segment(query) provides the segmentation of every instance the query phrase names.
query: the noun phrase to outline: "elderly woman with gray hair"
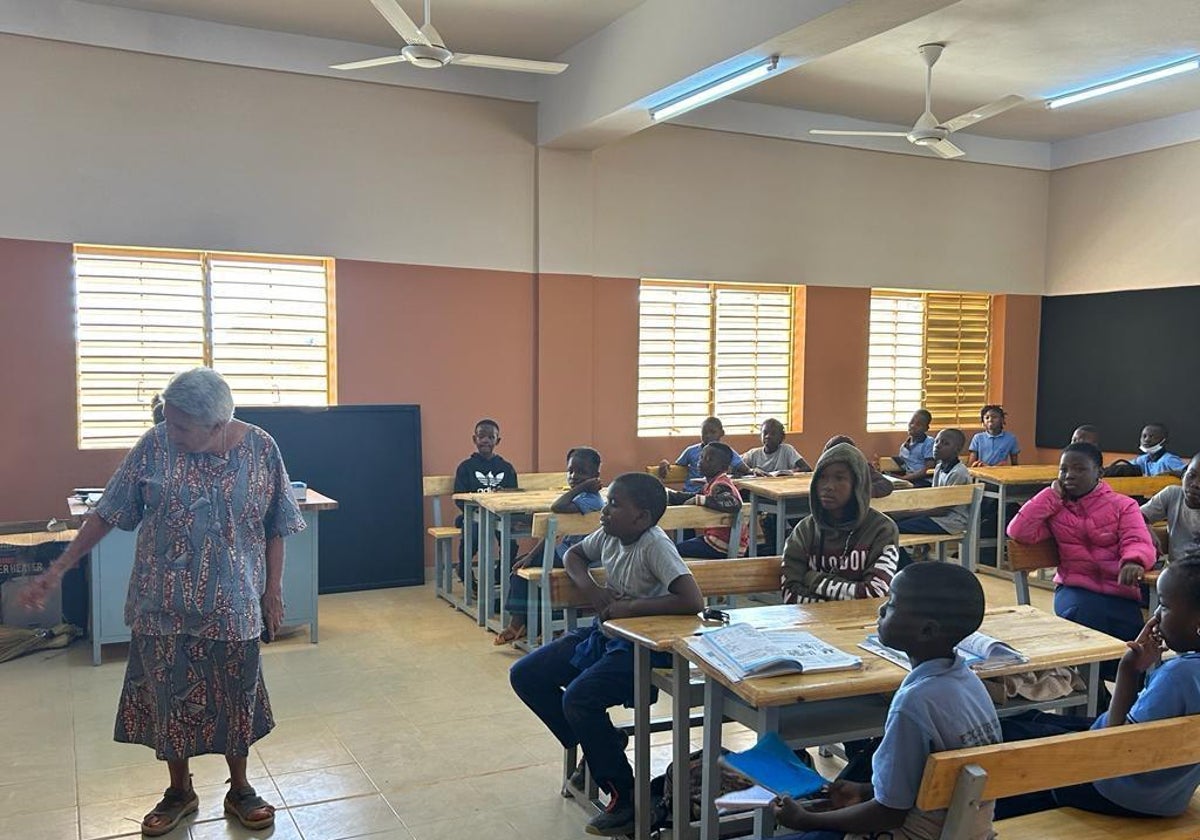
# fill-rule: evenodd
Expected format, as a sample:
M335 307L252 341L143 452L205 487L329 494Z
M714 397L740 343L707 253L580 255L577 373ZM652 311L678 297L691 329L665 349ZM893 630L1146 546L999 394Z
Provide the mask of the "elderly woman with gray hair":
M140 525L124 617L132 630L129 658L115 726L115 741L148 745L168 767L171 785L141 824L144 836L164 836L199 806L187 767L191 756L215 753L226 756L231 784L223 809L250 830L271 827L275 809L261 798L245 777L249 747L275 726L261 672L259 642L264 629L268 640L278 629L284 615L281 590L285 537L305 528L278 448L266 431L233 418L233 399L225 379L209 368L196 368L174 376L162 394L165 418L138 441L109 481L93 513L56 563L27 588L24 600L31 605L43 602L48 591L113 527L130 530Z

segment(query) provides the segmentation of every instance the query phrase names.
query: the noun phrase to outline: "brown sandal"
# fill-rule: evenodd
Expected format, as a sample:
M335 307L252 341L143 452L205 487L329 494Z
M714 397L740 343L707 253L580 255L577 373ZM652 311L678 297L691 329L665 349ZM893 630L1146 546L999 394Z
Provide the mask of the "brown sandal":
M526 637L527 633L525 625L516 630L510 625L502 630L493 638L493 646L501 646L513 643Z
M275 820L275 808L260 797L252 786L248 785L238 789L231 789L224 799L224 813L234 815L242 826L251 830L258 830L267 828L273 825ZM252 819L250 815L265 808L270 810L269 816Z
M198 810L198 798L193 788L186 790L169 786L164 792L163 797L143 819L141 826L142 835L148 837L159 837L167 834L174 830L184 818ZM156 816L167 818L167 822L150 826L147 821Z

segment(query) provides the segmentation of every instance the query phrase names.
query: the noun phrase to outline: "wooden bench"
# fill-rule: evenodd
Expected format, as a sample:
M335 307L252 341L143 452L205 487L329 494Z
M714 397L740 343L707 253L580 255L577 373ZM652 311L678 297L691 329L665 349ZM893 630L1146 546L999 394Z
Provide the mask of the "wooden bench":
M453 586L455 567L453 548L454 540L460 536L460 530L456 525L443 523L442 503L443 497L448 498L454 494L454 475L433 475L423 477L423 496L430 499L432 524L425 532L434 540L434 572L435 594L465 611L469 604L469 598L465 593L462 600L454 595ZM518 474L518 487L528 490L564 489L568 486L565 472Z
M586 604L575 602L568 603L556 597L555 580L569 580L561 568L548 576L544 574L544 569L553 569L556 543L561 537L587 535L600 528L600 512L585 514L567 514L539 513L533 516L532 536L544 540L542 566L526 567L517 571L518 575L529 582L529 597L527 605L527 646L531 649L536 646L539 629L543 632L552 630L552 613L555 608L564 608L568 610L567 627L573 629L577 615L576 609ZM729 551L730 557L736 557L742 525L742 510L729 515L696 505L668 506L658 524L665 531L719 527L730 527ZM709 562L728 563L727 559ZM778 579L773 589L778 590Z
M423 476L423 496L431 499L432 525L426 529L426 533L434 540L434 575L435 595L457 606L457 600L453 592L454 564L453 548L454 540L460 533L460 529L452 524L443 524L442 504L443 498L452 496L454 489L454 475Z
M1059 555L1056 542L1052 539L1036 543L1023 543L1009 539L1007 547L1008 562L1012 571L1016 600L1019 605L1029 605L1030 597L1028 576L1029 572L1040 569L1057 567L1059 563ZM1162 570L1155 569L1144 572L1143 583L1148 587L1149 599L1149 608L1151 612L1157 609L1158 603L1156 584Z
M904 548L919 545L937 545L938 559L942 561L946 560L946 544L959 542L959 558L962 565L973 571L977 565L980 515L983 495L983 485L973 483L933 488L918 488L897 490L888 496L871 500L871 507L884 513L909 512L938 509L963 505L969 505L967 526L964 531L948 534L900 534L899 545Z
M1200 715L1196 715L1031 740L936 753L928 757L916 805L923 810L948 809L941 840L964 840L980 802L1131 774L1200 763ZM1200 797L1193 797L1190 807L1182 816L1167 818L1136 818L1105 816L1067 807L998 821L994 829L1003 840L1048 840L1092 838L1128 838L1134 840L1193 840L1200 835Z

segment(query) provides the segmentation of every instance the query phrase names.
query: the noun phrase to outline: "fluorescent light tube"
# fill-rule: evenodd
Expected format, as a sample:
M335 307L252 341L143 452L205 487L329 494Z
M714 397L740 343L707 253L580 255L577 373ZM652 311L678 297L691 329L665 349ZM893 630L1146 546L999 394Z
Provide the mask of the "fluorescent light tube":
M1200 56L1194 56L1184 60L1129 76L1121 79L1087 88L1065 95L1048 99L1046 107L1053 109L1172 76L1200 68Z
M655 121L665 120L691 110L759 82L777 68L779 56L773 56L734 73L724 77L657 107L650 109L650 118Z

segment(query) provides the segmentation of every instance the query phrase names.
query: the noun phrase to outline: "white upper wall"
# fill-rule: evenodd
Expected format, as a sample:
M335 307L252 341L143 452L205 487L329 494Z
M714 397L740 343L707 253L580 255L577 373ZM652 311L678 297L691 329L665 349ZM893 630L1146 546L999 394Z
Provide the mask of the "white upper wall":
M1058 294L1192 284L1200 260L1195 195L1200 187L1200 143L1185 144L1051 172L891 154L678 126L660 126L591 153L536 148L534 104L235 67L0 34L0 112L5 115L0 237L330 255L344 258L505 270L867 286L881 285Z
M0 36L0 113L4 114L3 161L5 176L0 196L0 236L43 240L312 254L405 263L532 271L535 259L534 205L536 105L219 65L12 36Z
M1200 238L1195 234L1200 224L1200 143L1190 143L1056 171L1051 175L1046 294L1053 295L1195 285L1200 264Z
M1043 291L1048 172L866 151L673 126L660 126L594 152L596 274L600 275L798 283L837 286L889 286L1038 294Z

